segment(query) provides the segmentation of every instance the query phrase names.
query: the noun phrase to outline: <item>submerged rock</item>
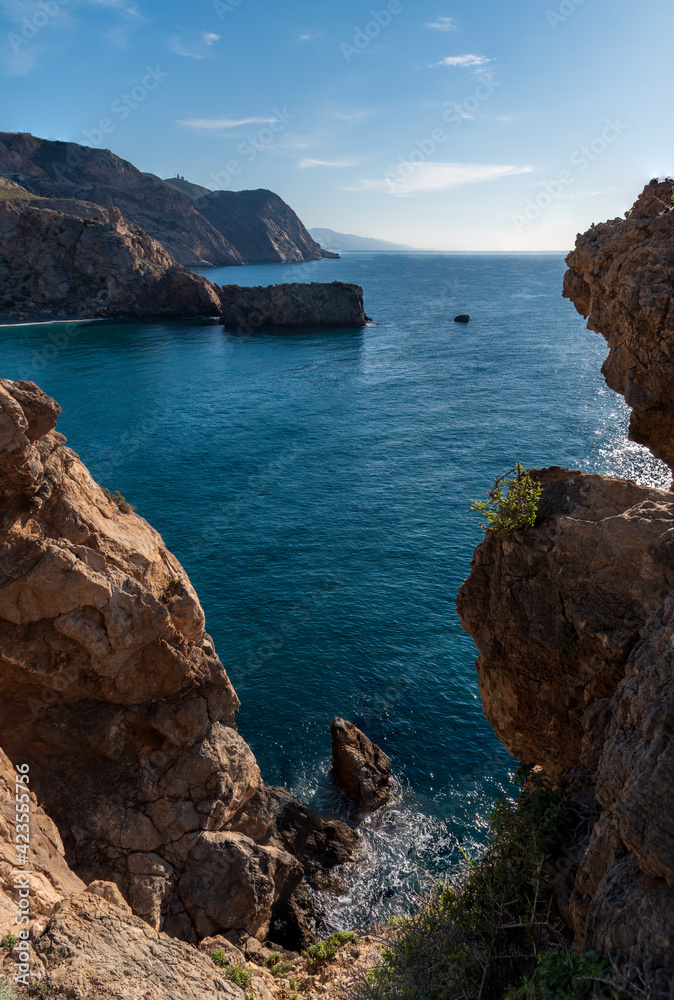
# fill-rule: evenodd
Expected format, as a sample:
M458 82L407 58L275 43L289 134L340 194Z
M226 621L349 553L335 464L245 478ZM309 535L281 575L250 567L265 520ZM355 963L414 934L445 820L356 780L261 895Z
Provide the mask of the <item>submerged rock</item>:
M391 760L386 754L353 724L340 718L335 718L331 725L332 741L332 764L335 783L354 801L367 811L373 811L379 808L389 800L391 793Z
M264 287L223 286L221 290L222 310L222 321L225 326L243 333L250 333L265 327L307 327L361 328L369 321L364 310L362 287L335 281L331 283L293 283Z

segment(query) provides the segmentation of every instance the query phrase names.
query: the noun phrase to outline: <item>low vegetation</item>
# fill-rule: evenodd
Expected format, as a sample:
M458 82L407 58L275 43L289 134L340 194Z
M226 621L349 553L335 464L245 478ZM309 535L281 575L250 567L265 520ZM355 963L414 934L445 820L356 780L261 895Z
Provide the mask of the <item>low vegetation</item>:
M16 945L18 940L17 937L11 934L6 934L0 941L0 948L8 951L12 949Z
M110 499L122 513L131 513L135 511L135 507L127 502L124 496L116 489L113 494L109 489L104 487L103 492L109 500Z
M580 813L561 789L553 787L543 775L521 764L514 780L524 788L516 804L506 798L499 801L490 819L491 841L482 857L469 864L459 885L441 884L412 917L398 918L390 925L391 939L378 966L369 971L354 1000L592 1000L596 997L614 1000L652 1000L653 994L617 971L609 960L593 952L577 953L572 950L569 933L555 907L549 879L565 838L579 825L591 818Z
M479 515L480 525L486 533L491 533L497 536L507 536L516 531L533 527L537 518L540 500L543 490L542 485L534 480L529 472L518 462L513 469L496 479L485 500L470 499L470 510Z
M324 940L312 945L302 953L306 961L309 972L313 973L335 958L339 949L350 943L358 943L359 939L354 932L335 932Z

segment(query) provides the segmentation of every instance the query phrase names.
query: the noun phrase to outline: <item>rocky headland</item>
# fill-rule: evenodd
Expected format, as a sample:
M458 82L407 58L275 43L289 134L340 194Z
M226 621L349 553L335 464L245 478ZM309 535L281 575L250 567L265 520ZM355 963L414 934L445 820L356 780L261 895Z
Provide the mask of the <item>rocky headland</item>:
M165 181L190 200L199 213L232 242L246 263L276 263L339 258L339 254L326 250L314 239L293 210L277 194L265 189L239 191L211 190L178 178L172 178Z
M38 138L29 134L0 132L0 176L18 183L34 196L60 202L57 207L68 214L90 218L97 213L105 219L104 208L110 199L129 222L140 228L163 247L175 262L187 266L231 266L253 261L293 262L338 256L320 249L290 206L270 191L211 191L177 178L166 180L138 169L109 150Z
M473 636L479 652L477 667L485 714L511 753L560 781L591 819L568 840L555 883L558 904L580 947L605 954L646 982L647 996L671 996L674 976L674 506L671 493L607 477L554 468L532 473L543 488L536 526L507 536L490 533L476 551L470 575L459 593L458 608L464 627ZM673 372L674 318L670 304L674 287L674 181L651 182L626 217L597 226L580 236L569 258L564 293L610 345L603 371L607 381L632 407L630 435L674 468Z

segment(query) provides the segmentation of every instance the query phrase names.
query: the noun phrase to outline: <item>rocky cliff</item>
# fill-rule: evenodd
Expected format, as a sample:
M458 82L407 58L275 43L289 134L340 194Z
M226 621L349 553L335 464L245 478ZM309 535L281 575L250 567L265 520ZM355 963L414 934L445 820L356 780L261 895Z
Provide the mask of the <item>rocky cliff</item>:
M674 264L674 180L651 181L626 216L594 227L577 239L575 250L568 257L563 293L588 320L588 327L606 337L610 351L602 370L609 386L623 396L631 409L630 438L645 445L659 458L674 468L674 316L672 268Z
M191 200L194 206L217 230L228 238L246 263L261 262L275 263L338 258L338 254L325 250L315 241L294 211L277 195L266 189L237 191L213 191L178 178L165 181Z
M339 256L323 249L312 238L297 215L278 195L266 190L232 192L209 190L177 178L166 181L152 174L143 172L108 150L42 139L23 133L0 132L0 176L19 183L32 194L50 200L50 207L88 218L105 217L104 207L111 199L128 220L161 244L176 262L188 266L240 265L246 262L295 262ZM68 202L66 206L52 202Z
M478 646L477 667L486 715L511 752L560 780L592 819L587 833L580 828L569 842L556 884L559 904L581 947L609 953L620 965L636 970L648 984L648 995L669 995L674 979L674 504L672 494L605 477L550 468L533 474L544 487L536 526L507 537L490 534L476 550L471 572L457 599L461 621ZM673 465L672 385L674 330L669 308L674 282L669 262L674 249L674 228L671 210L672 181L650 183L628 216L594 228L580 237L570 258L563 292L609 342L610 352L604 370L608 383L632 405L631 435Z
M97 484L54 427L60 408L33 383L0 380L0 718L1 747L14 766L28 767L34 801L30 857L36 872L31 898L35 951L51 975L74 966L91 988L96 948L114 964L119 949L134 977L158 973L158 965L186 964L185 947L169 938L191 943L225 932L239 942L269 938L294 948L310 941L315 926L309 884L322 885L327 869L348 859L357 844L355 833L341 823L310 814L284 791L266 789L253 754L235 727L238 698L205 630L204 613L184 570L151 527L119 498L112 498ZM0 839L0 938L11 931L18 898L9 884L14 822L3 822ZM13 806L14 787L3 756L2 809ZM170 992L174 968L153 996L195 997L211 993ZM82 884L113 883L95 899L82 895ZM133 940L133 957L115 944L117 935ZM199 963L189 981L199 980Z
M55 208L53 200L34 200L19 186L5 183L0 193L0 313L23 319L38 317L109 317L138 318L147 316L173 318L220 314L220 296L218 290L206 279L175 263L163 247L135 225L126 221L111 203L107 210L99 209L106 219L87 217L86 211L75 206L76 215Z
M335 281L331 283L293 283L264 287L223 286L221 290L222 320L225 326L245 333L267 327L302 327L311 326L343 328L362 328L368 321L363 304L363 290L360 286Z
M187 265L236 265L244 261L228 240L197 212L191 202L158 177L141 171L109 150L41 139L25 133L0 133L0 174L19 183L32 193L41 197L84 201L105 207L110 198L129 221L133 223L162 245L175 261Z

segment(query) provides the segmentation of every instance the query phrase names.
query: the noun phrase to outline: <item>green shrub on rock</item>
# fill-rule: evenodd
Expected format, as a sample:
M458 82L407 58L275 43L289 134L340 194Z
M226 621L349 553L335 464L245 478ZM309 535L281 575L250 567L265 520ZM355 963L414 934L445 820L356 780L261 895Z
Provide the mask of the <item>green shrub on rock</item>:
M543 491L542 485L534 480L529 471L524 469L518 461L514 468L502 476L496 479L485 501L470 499L470 509L479 515L481 528L487 533L508 536L515 531L533 527L537 517L540 499Z

